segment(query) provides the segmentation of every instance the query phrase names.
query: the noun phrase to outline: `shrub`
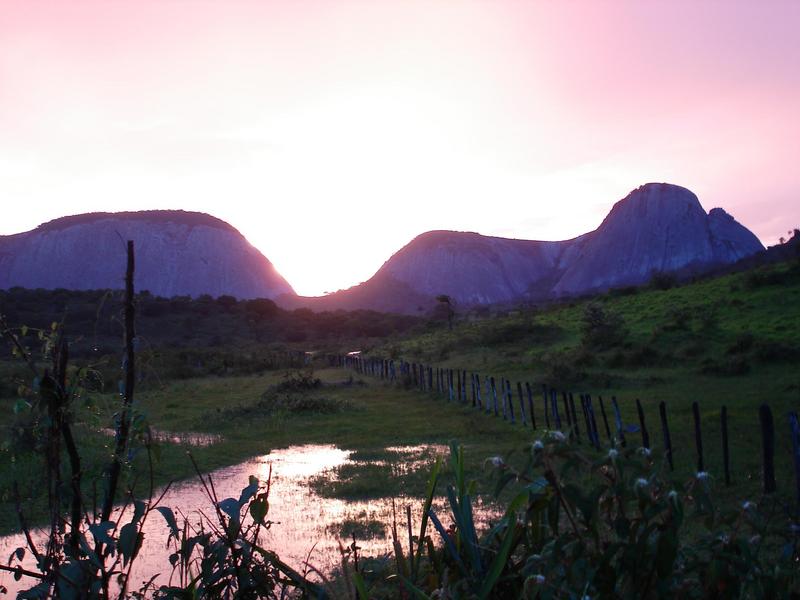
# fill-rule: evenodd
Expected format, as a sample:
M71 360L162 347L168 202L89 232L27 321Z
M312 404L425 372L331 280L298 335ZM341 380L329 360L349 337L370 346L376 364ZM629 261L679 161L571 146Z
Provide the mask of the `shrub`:
M736 354L720 360L709 358L703 361L700 372L706 374L724 376L738 376L746 374L750 371L750 365L747 357L740 354Z
M602 305L596 302L591 302L586 305L583 313L581 326L582 336L582 344L587 347L601 349L617 346L625 340L627 334L624 321L619 313L606 310Z
M674 274L666 272L657 272L651 278L649 284L653 289L665 291L677 286L677 279Z
M672 480L661 461L639 448L614 448L602 454L589 453L570 443L562 432L549 432L526 449L526 467L517 471L498 456L486 460L496 473L495 496L510 490L511 499L501 517L486 531L479 533L472 515L476 484L465 480L463 449L452 445L450 464L456 483L447 487L447 519L441 518L441 509L431 509L441 465L433 467L417 543L410 542L407 552L396 536L394 542L398 574L393 577L417 598L715 598L792 598L800 589L800 573L797 569L796 520L780 509L780 501L767 496L757 503L745 501L738 510L723 511L716 505L713 480L703 471L682 483ZM366 588L360 597L370 596ZM447 529L442 522L455 524Z

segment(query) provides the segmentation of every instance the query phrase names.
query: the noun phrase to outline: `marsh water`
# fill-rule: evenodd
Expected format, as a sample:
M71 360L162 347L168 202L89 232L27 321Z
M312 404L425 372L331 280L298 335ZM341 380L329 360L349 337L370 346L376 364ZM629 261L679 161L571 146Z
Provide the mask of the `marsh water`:
M366 500L346 500L325 497L313 491L336 479L337 468L354 463L353 452L330 445L303 445L281 449L211 473L218 499L233 497L238 499L241 489L247 486L249 476L254 475L264 482L271 479L268 519L274 523L262 536L262 543L298 571L305 572L307 564L325 575L330 574L341 562L340 540L345 547L352 542L352 536L342 539L341 524L346 520L374 523L373 537L359 536L357 542L362 556L377 556L390 553L392 548L391 527L395 513L404 549L407 549L406 506L410 506L414 531L418 532L423 500L404 496ZM168 583L172 570L167 557L175 550L167 544L168 530L160 514L152 512L144 527L145 539L131 576L131 589L157 574L156 584ZM214 507L195 479L172 485L160 504L188 517L190 523L197 523L201 518L200 510L210 515ZM406 469L426 468L436 455L446 453L444 445L386 448L382 456L392 456L392 472L399 475ZM20 533L0 538L0 557L4 560L19 546L24 546L24 538ZM14 582L12 574L0 573L0 584L12 591L34 584L29 581ZM492 511L479 505L475 508L479 519L490 518ZM451 522L443 509L437 512L446 528ZM387 461L383 458L369 462L380 464ZM388 525L382 532L378 523ZM41 540L44 534L38 533L37 538Z

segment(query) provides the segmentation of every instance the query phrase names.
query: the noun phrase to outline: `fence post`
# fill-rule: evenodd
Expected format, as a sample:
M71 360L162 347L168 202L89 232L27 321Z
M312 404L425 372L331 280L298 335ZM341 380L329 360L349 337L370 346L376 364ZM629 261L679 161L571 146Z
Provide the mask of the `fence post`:
M620 444L623 448L626 446L626 441L624 433L624 428L620 410L618 404L616 397L612 395L612 405L614 412L615 423Z
M526 382L526 392L528 401L530 418L531 420L532 428L536 430L536 423L532 393L531 387L529 382Z
M562 431L562 424L560 414L558 409L557 396L556 392L553 388L550 392L550 401L552 413L554 418L554 422L557 430Z
M454 377L454 373L452 369L448 369L448 387L449 385L448 394L448 401L454 401L454 380L453 382Z
M580 434L578 420L575 408L574 398L572 393L570 391L569 396L569 402L570 410L572 417L572 424L575 435L576 440L580 443Z
M481 380L480 375L476 373L475 375L476 393L477 406L478 410L482 410L483 407L481 393Z
M588 414L590 418L591 428L592 432L592 436L595 447L599 450L601 446L599 436L599 432L596 421L591 395L587 393L586 398L586 403Z
M496 417L499 416L498 410L497 393L496 389L495 380L493 376L491 378L490 376L491 392L493 402L494 414Z
M506 380L506 391L507 401L510 418L511 423L515 425L515 414L513 404L513 397L512 388L510 380Z
M591 445L595 445L594 444L593 434L591 425L587 406L586 397L584 394L579 394L579 398L584 419L586 425L587 437L588 441Z
M467 403L467 399L466 378L466 369L461 372L461 377L462 400L463 405Z
M650 443L649 434L647 429L645 420L645 416L642 405L639 399L637 397L636 402L637 411L640 424L642 440L642 444L645 449L650 449Z
M720 416L721 420L721 427L723 450L723 462L725 482L726 486L730 486L731 481L730 472L730 463L729 446L728 427L727 408L724 404L721 408L721 412Z
M704 464L701 424L698 404L696 401L692 403L692 408L694 423L694 428L697 457L697 471L701 472L705 471Z
M456 370L455 373L456 380L457 394L456 398L458 403L461 403L462 399L462 385L461 374L460 370Z
M571 417L567 394L566 392L562 392L562 396L564 408L565 413L567 422L567 426L569 430L569 435L570 439L574 437L574 434L572 424L572 419Z
M797 502L798 509L800 509L800 423L797 412L792 411L788 414L790 429L790 433L791 437L796 484Z
M522 388L521 382L517 382L517 388L520 405L520 408L522 423L524 427L527 423Z
M674 466L670 432L669 431L665 402L661 401L659 405L660 421L661 421L663 441L668 461L670 467L670 471L674 471Z
M551 429L549 410L548 404L547 391L546 387L543 385L543 398L544 412L546 428L549 430Z
M603 401L602 396L598 396L598 399L605 430L609 444L612 444L612 437Z
M764 483L764 492L768 494L776 492L776 487L774 467L774 422L771 410L767 404L762 404L759 409L759 417L762 435L763 485Z

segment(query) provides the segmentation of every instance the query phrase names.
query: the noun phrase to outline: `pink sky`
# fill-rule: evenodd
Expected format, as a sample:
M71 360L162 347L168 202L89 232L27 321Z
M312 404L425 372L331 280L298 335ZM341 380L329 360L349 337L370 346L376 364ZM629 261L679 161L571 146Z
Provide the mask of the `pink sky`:
M565 239L595 228L616 200L647 181L670 181L693 189L706 209L721 205L768 244L800 224L800 35L800 2L603 2L438 2L180 1L46 2L0 0L0 234L20 232L52 218L80 212L172 208L209 212L233 224L271 260L299 293L316 294L353 285L368 278L390 254L427 229L453 229L532 239Z

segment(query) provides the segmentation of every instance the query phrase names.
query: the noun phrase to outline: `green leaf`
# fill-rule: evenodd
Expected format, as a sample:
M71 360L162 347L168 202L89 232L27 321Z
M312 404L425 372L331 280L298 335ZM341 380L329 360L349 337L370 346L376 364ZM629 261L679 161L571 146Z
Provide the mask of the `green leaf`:
M264 524L266 516L269 511L269 504L266 493L262 493L250 503L249 510L250 514L254 521Z
M238 518L241 506L238 501L232 498L228 498L219 502L219 508L228 515L232 518Z
M31 408L31 404L26 401L22 399L18 399L15 403L13 407L13 412L15 415L20 413Z
M156 510L162 515L170 529L170 535L175 537L177 539L179 536L179 532L176 520L176 518L172 509L168 507L156 507L155 511Z
M110 546L114 544L114 540L110 537L109 532L117 525L111 521L104 521L100 523L91 525L89 528L96 543L106 544Z
M119 549L123 556L123 566L126 566L128 562L134 559L137 555L143 540L143 534L137 530L137 524L130 523L123 526L120 531L119 540Z
M479 598L483 599L488 597L504 569L511 551L516 531L516 516L514 512L510 512L506 518L508 523L505 536L500 548L491 565L487 575L479 592Z
M364 580L361 574L357 572L353 573L353 579L358 595L359 600L369 600L369 596L367 592Z

